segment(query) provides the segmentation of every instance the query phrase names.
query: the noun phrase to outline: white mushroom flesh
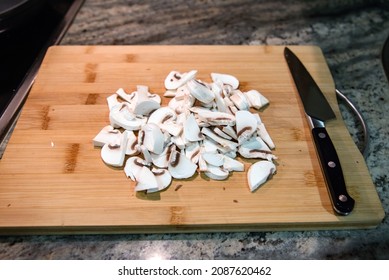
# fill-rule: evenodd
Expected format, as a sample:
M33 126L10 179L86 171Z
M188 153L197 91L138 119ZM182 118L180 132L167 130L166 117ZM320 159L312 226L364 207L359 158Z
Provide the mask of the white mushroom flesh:
M110 124L103 128L93 139L94 146L101 147L101 157L106 164L123 168L126 175L136 182L135 191L157 192L165 189L171 185L172 178L176 180L190 178L198 171L215 180L226 180L231 172L241 172L245 170L244 163L234 158L239 154L241 158L256 158L260 160L250 165L247 175L249 188L252 192L265 182L276 170L273 161L278 158L272 152L275 146L258 113L250 112L251 109L259 110L270 102L256 90L242 91L239 87L239 81L235 76L218 73L211 73L212 82L208 83L198 79L196 69L182 73L172 70L165 79L165 94L150 93L146 85L138 85L135 92L128 94L122 87L107 98ZM167 106L161 107L161 96L172 97Z

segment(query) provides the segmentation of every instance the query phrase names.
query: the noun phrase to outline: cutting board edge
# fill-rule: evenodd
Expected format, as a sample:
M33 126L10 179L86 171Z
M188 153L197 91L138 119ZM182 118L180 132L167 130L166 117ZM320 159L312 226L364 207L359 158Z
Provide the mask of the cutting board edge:
M113 233L118 230L118 233L126 233L137 232L141 233L159 232L196 232L200 231L204 232L225 231L255 231L278 230L302 230L311 229L315 230L320 229L343 229L366 228L376 227L382 220L384 216L383 214L382 219L366 224L364 222L363 224L359 223L354 225L347 225L347 227L343 227L344 225L339 225L339 223L334 223L330 227L328 223L324 224L316 225L305 224L293 227L273 225L269 227L269 224L252 227L247 227L243 224L235 225L228 225L228 229L226 225L222 225L220 229L217 225L211 229L206 226L194 226L190 225L176 226L161 226L161 229L151 229L147 227L141 227L141 229L134 229L133 226L125 226L125 228L120 230L115 226L107 226L91 227L87 226L77 227L69 227L65 229L61 227L35 227L37 234L38 233L43 234L47 231L52 231L56 233L75 233L73 232L82 233L100 233L106 231ZM15 232L22 231L34 233L35 230L27 228L21 228L15 229ZM0 234L7 232L12 228L0 228ZM342 118L341 120L342 130L348 131ZM319 49L321 53L320 47L312 46L316 49ZM382 215L384 212L381 203L380 205L382 209ZM308 46L299 46L303 48ZM62 46L56 46L57 48Z
M23 227L0 227L0 236L11 235L51 235L74 234L85 234L89 235L96 234L156 234L195 233L214 233L237 232L255 232L278 231L303 231L342 230L369 229L375 229L381 224L381 220L363 222L365 223L360 222L343 224L339 227L339 223L304 223L300 223L288 225L284 224L262 224L264 225L240 224L202 225L172 225L168 226L164 225L158 226L76 226L67 226L63 227L59 226Z

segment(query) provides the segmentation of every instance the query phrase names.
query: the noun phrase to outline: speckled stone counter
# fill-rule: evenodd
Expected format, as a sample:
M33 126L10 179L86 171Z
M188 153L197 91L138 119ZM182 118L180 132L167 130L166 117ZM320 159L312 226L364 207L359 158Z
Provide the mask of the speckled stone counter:
M369 133L369 144L365 152L367 164L386 213L389 209L388 178L389 138L389 85L383 70L380 57L383 44L389 33L389 9L387 1L340 0L318 1L278 1L231 0L175 1L87 0L61 44L82 45L105 44L220 44L283 45L288 44L317 45L322 48L337 86L355 105L365 119ZM376 229L362 230L287 232L170 234L114 235L19 236L0 236L0 259L147 259L151 258L174 259L389 259L389 222L387 218ZM362 128L352 111L340 99L340 107L347 126L356 143L362 150L364 143Z

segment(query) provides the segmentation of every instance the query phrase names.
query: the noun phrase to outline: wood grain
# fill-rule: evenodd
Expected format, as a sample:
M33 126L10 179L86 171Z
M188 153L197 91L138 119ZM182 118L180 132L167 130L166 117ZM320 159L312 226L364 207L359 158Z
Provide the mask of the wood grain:
M301 104L283 56L283 47L279 46L56 46L49 49L0 165L0 233L85 233L237 231L368 228L377 226L383 220L384 212L363 158L349 135L340 115L334 90L334 84L321 50L313 46L291 46L307 67L325 94L338 118L328 123L328 130L339 154L349 192L356 200L356 207L353 213L345 217L334 215ZM173 69L184 72L194 69L198 70L198 78L210 82L210 72L229 73L239 78L242 90L257 89L270 100L270 105L259 113L276 145L278 173L255 193L250 193L245 173L234 172L226 181L213 181L198 173L188 180L174 180L169 189L160 193L148 195L134 192L134 183L124 175L124 171L106 166L100 158L100 150L93 147L92 139L108 121L107 97L121 87L130 92L139 84L148 85L152 93L164 94L163 78ZM247 169L252 161L244 160ZM163 104L167 104L168 99L163 98Z

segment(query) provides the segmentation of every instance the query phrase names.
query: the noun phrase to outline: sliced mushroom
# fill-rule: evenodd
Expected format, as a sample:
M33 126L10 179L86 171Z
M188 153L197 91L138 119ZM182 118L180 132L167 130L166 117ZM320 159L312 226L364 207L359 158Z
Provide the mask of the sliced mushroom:
M232 94L230 95L230 99L239 110L248 110L250 106L250 104L244 94L239 90L234 90Z
M213 131L206 127L203 127L201 131L203 134L209 137L213 140L221 145L222 147L227 149L227 151L232 150L236 150L238 144L234 142L221 137L214 133Z
M185 153L186 157L190 159L193 163L197 164L199 159L200 153L200 146L199 142L192 142L187 145L185 149Z
M217 180L224 180L228 177L229 173L227 170L225 170L219 166L214 166L210 164L207 164L207 170L204 172L206 176L212 179Z
M117 98L118 96L117 94L114 94L110 95L110 96L106 98L108 105L109 110L110 110L115 106L119 104L120 104L120 103Z
M132 103L136 101L135 99L134 101L135 95L136 97L136 92L134 92L130 94L126 93L124 89L123 88L119 88L116 92L116 94L122 98L122 99L131 104Z
M241 162L231 157L224 155L223 165L223 169L229 171L236 171L240 172L244 171L244 164Z
M215 99L216 107L219 112L230 113L230 111L223 98L222 94L223 92L222 85L218 85L220 84L217 82L215 82L213 83L211 88L215 96Z
M189 90L192 96L196 97L195 98L201 102L205 103L209 103L213 101L215 97L213 92L203 83L195 79L193 79L189 81L188 80L187 85Z
M195 102L195 98L191 95L187 96L184 96L186 97L182 99L178 99L175 97L173 98L169 101L168 106L172 109L178 114L186 112L193 106Z
M148 167L144 166L143 166L140 171L136 175L136 182L135 191L148 191L152 192L158 190L158 183L156 177L153 173Z
M232 139L237 140L238 140L238 136L237 136L236 132L232 126L226 125L228 126L223 126L222 129L223 132L229 135Z
M205 152L201 154L203 159L209 164L213 165L214 166L219 166L219 167L223 165L224 161L224 157L223 155L218 153Z
M114 127L121 127L127 130L138 130L146 123L147 119L143 117L139 116L135 116L130 110L129 104L124 102L116 106L114 106L110 112L109 116L111 124Z
M110 143L115 143L119 141L120 141L121 133L119 130L113 128L111 125L107 125L94 137L93 142L94 146L97 147L101 147L105 145L103 144Z
M157 188L155 189L147 189L147 193L150 193L164 190L165 189L169 186L172 180L172 178L169 172L165 169L152 168L151 171L155 177L155 178L157 182Z
M276 171L276 167L273 162L267 161L260 161L253 164L249 167L247 175L249 187L251 191L251 192L255 191L258 187L265 183Z
M197 115L198 118L202 121L209 124L210 125L218 126L219 125L228 125L232 126L235 125L236 120L235 116L231 114L220 112L216 112L209 110L198 110Z
M213 132L214 132L221 137L226 139L228 140L232 140L232 137L226 133L222 130L223 128L223 126L216 126L213 128Z
M197 73L197 70L192 70L187 73L185 73L181 74L180 72L176 71L172 71L166 76L164 84L166 89L171 90L177 89L195 77Z
M189 142L193 142L200 141L205 138L204 137L200 131L200 130L199 126L193 114L191 112L187 118L183 126L184 130L184 136Z
M211 77L214 82L219 81L226 85L230 85L233 89L237 89L239 86L239 80L234 76L227 74L215 73L211 73Z
M128 158L124 167L124 171L127 177L131 178L134 182L138 176L139 177L138 173L139 173L142 168L142 167L150 165L145 161L145 160L137 156L133 156L129 158Z
M249 91L244 93L244 94L247 98L250 105L250 107L252 107L258 110L265 106L269 104L269 100L261 94L256 90L251 90Z
M256 118L251 112L242 110L238 111L235 115L236 119L236 132L238 137L238 141L240 144L246 141L252 136L255 131L256 133L257 125L257 120Z
M257 133L261 138L268 146L271 149L275 149L275 145L272 139L267 131L267 130L264 124L262 122L258 124L257 129Z
M194 163L183 154L175 150L176 151L172 151L170 155L169 160L168 170L173 178L180 179L191 178L189 177L193 176L196 171L197 167L198 166Z
M265 159L270 161L278 158L274 155L273 155L270 149L260 137L252 137L252 138L248 140L239 146L238 150L239 154L246 158L260 158Z
M142 143L146 148L148 151L156 154L160 154L163 152L164 148L164 142L165 138L164 135L161 130L156 124L152 123L148 123L143 126L141 130L142 130L144 134Z
M163 152L160 154L149 153L152 159L152 163L157 167L162 168L167 168L169 163L169 159L171 151L176 149L176 146L171 144L165 147Z
M121 135L119 143L105 143L101 150L101 157L104 162L109 165L115 167L119 167L123 166L125 157L127 142L127 131L126 131Z
M135 135L133 131L127 131L127 144L126 155L130 155L130 156L138 154L140 150L139 147L138 143L138 139L136 135Z

